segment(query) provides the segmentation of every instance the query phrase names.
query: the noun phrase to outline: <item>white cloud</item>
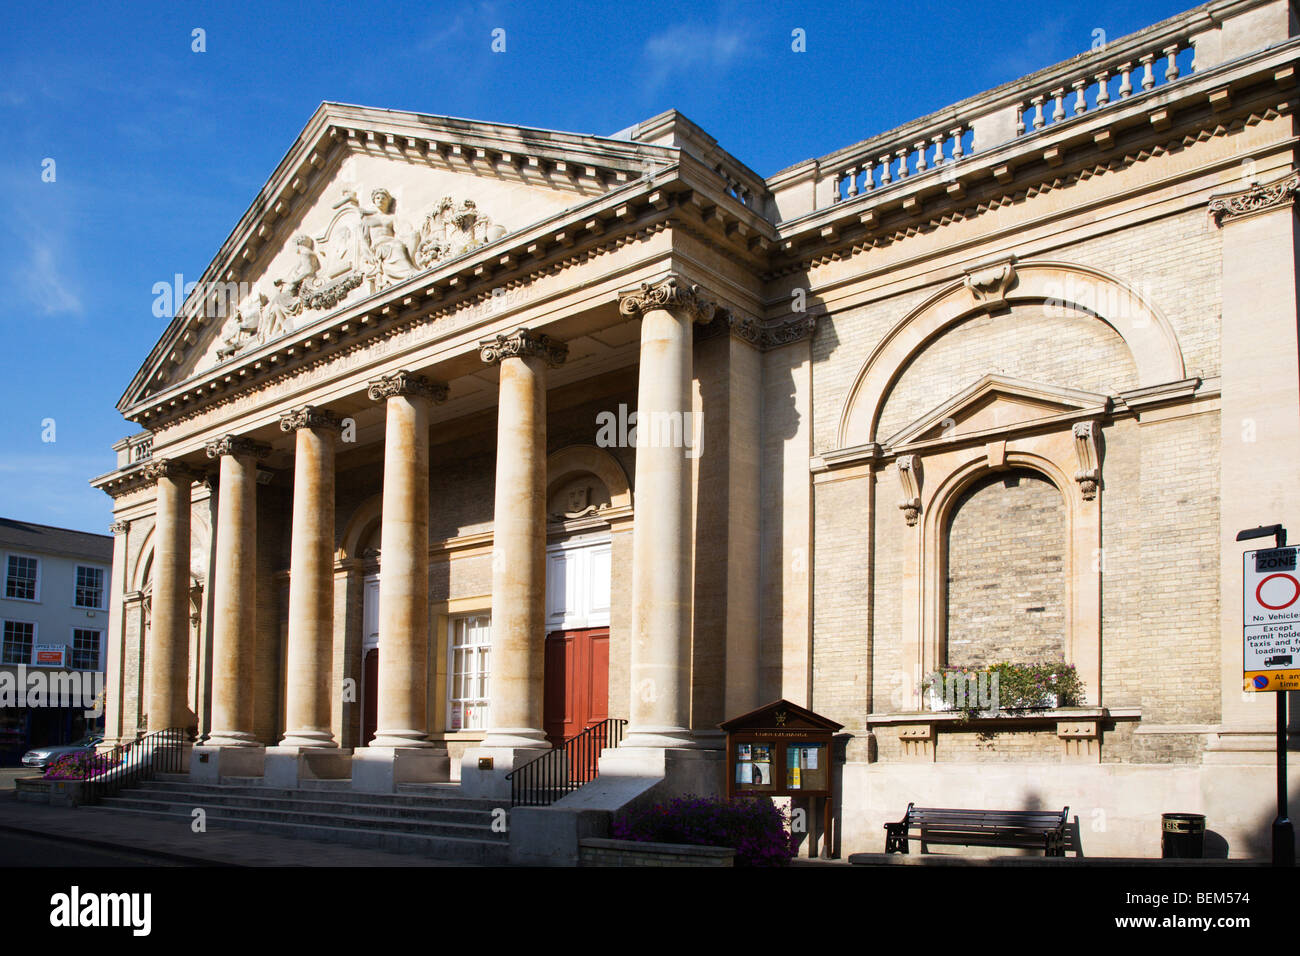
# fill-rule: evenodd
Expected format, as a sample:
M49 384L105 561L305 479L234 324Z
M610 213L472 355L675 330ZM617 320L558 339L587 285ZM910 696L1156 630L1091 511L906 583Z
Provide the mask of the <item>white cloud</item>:
M745 47L745 40L741 32L734 27L714 26L692 23L681 23L648 38L643 48L643 58L646 62L646 87L652 91L657 90L677 74L688 80L697 80L702 73L714 73L724 70L740 57Z
M67 258L60 255L59 250L62 244L43 238L29 240L27 267L19 271L18 275L26 296L43 314L48 316L62 313L83 314L85 310L79 294L59 259Z

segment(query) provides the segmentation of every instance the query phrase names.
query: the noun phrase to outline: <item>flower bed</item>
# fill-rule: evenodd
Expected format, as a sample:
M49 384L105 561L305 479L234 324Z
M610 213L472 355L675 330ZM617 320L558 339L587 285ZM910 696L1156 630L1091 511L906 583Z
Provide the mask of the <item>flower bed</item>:
M62 755L51 762L45 769L44 778L50 780L75 780L80 781L110 769L120 763L120 756L117 752L102 753L85 752Z
M786 813L765 798L738 798L729 801L721 798L689 796L637 810L623 811L613 820L612 833L614 839L653 843L727 847L736 850L735 865L740 866L786 866L797 853L795 842L787 827Z

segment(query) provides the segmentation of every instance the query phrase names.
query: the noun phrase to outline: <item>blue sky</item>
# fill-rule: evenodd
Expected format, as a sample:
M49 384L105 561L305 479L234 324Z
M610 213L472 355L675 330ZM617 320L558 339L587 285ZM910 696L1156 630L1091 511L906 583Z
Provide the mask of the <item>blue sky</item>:
M111 519L111 500L86 482L113 467L112 441L138 430L116 413L115 404L167 323L152 313L155 282L198 277L321 101L329 100L597 134L609 134L671 107L681 110L761 176L831 151L1090 48L1097 29L1114 39L1189 8L1185 0L1098 0L1079 2L701 3L320 3L51 3L7 5L0 33L0 182L3 351L0 355L0 516L103 533ZM806 53L791 51L794 29L806 31ZM505 30L505 52L491 51L495 29ZM193 30L204 30L204 52L193 51ZM53 182L42 179L53 159Z

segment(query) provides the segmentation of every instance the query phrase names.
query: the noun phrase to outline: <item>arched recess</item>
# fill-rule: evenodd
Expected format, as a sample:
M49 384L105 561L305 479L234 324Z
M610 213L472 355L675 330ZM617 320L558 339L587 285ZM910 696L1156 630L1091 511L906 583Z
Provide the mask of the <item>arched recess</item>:
M1106 272L1077 264L1057 262L1029 262L1005 266L1010 270L1005 287L989 292L978 273L951 284L908 314L881 340L858 373L841 412L836 448L845 449L881 440L875 435L882 408L889 392L911 359L950 326L982 310L1017 303L1053 303L1090 312L1120 335L1132 355L1141 389L1185 379L1185 365L1172 324L1140 294Z
M603 484L610 497L609 507L620 511L632 508L632 497L629 481L619 462L608 452L595 445L569 445L551 454L547 461L547 501L573 478L586 474L593 475Z
M207 573L207 556L210 550L211 535L207 522L200 514L191 514L191 543L190 572L192 586L203 586ZM140 592L146 591L151 581L155 527L150 527L142 540L134 565L128 577L130 584L129 590Z
M1014 467L1040 473L1059 490L1065 505L1065 643L1067 663L1074 664L1085 686L1085 703L1095 705L1101 702L1100 555L1101 526L1099 493L1090 499L1075 475L1073 436L1067 431L1020 437L1008 443L996 460L990 460L988 448L968 447L926 457L919 495L921 521L903 531L912 538L905 550L902 592L904 658L916 669L918 689L925 676L943 664L942 653L946 624L946 596L944 574L947 564L946 531L954 509L967 488L990 473ZM919 688L913 701L917 709L921 706Z
M340 540L339 558L344 560L363 558L362 550L367 548L377 533L381 522L382 512L382 494L376 494L362 503L353 513L344 528Z

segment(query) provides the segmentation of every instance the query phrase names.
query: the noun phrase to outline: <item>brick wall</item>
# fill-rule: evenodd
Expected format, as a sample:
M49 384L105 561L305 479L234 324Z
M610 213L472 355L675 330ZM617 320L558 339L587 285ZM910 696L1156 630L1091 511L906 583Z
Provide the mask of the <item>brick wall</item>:
M1064 501L1054 485L1041 476L1019 468L982 478L966 491L957 503L949 525L947 584L947 664L962 666L989 665L1002 661L1050 661L1064 658L1066 618L1064 565L1066 541Z
M1120 335L1094 317L1067 306L1048 311L1042 306L1018 305L1004 312L973 316L950 327L906 366L894 388L887 394L876 435L882 441L990 373L1110 395L1138 385L1134 361Z

